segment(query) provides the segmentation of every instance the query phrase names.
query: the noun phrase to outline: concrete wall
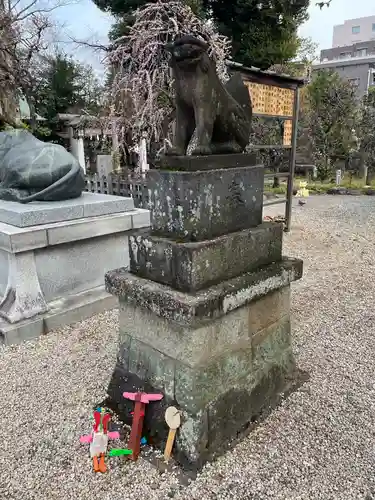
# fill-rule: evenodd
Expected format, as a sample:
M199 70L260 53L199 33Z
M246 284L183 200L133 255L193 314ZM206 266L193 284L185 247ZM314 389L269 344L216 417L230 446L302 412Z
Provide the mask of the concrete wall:
M340 47L364 41L371 40L375 40L375 30L373 26L375 23L375 15L367 17L354 19L345 21L344 24L334 26L332 46L335 47ZM353 33L353 27L359 27L359 33Z

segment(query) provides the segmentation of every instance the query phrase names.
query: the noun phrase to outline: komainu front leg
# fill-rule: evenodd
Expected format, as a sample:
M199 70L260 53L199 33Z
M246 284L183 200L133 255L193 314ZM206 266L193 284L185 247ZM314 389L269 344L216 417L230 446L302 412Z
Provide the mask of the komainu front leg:
M167 156L168 155L182 156L186 155L186 151L194 131L195 124L193 111L188 108L180 103L176 103L176 122L174 138L172 148L166 151Z
M195 118L197 133L197 145L193 151L192 150L192 155L198 156L199 155L208 155L212 154L211 145L214 121L215 117L215 103L209 103L204 102L201 107L195 109Z

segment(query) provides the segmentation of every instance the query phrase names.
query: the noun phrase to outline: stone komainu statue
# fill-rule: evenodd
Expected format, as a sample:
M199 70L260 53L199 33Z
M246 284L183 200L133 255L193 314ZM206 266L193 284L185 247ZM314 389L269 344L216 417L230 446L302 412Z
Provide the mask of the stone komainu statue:
M61 146L40 141L27 131L20 129L16 129L0 133L0 199L25 203L33 201L57 201L80 197L85 186L85 182L83 170L74 156Z
M252 107L249 93L239 74L235 74L225 85L219 80L214 62L207 54L208 45L203 41L193 36L184 36L167 45L167 49L171 54L170 63L173 71L176 99L176 126L173 147L166 154L173 155L186 155L186 150L196 128L198 143L192 154L197 155L242 153L249 142L251 129Z

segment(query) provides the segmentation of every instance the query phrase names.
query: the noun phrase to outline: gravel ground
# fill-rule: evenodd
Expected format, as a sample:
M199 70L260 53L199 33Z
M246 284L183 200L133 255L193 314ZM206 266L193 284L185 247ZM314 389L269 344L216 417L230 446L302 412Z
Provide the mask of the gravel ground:
M375 241L375 197L310 197L304 207L295 207L293 232L285 237L284 254L303 258L305 262L305 277L293 287L293 325L294 347L299 366L310 374L310 380L289 398L233 450L205 468L195 481L183 488L173 473L161 474L143 458L134 464L115 458L110 461L110 474L93 475L87 447L78 444L79 435L89 432L92 404L103 399L115 360L116 348L117 313L112 311L48 335L40 340L0 350L1 409L0 426L0 499L28 500L39 499L163 500L173 497L177 500L256 499L310 500L319 499L364 499L374 485L375 383L374 375L375 327L373 304L375 293L374 245ZM276 207L271 210L276 214L282 211Z

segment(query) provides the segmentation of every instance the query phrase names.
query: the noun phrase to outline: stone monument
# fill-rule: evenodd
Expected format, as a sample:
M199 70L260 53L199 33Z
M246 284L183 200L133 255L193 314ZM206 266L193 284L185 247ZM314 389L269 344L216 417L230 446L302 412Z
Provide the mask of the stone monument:
M204 43L192 37L185 37L170 47L176 87L177 126L173 149L161 162L161 169L148 171L151 218L151 231L138 232L130 237L130 270L120 269L106 273L106 289L119 298L120 342L117 363L108 390L108 401L128 423L131 409L122 395L124 391L164 392L164 399L146 409L145 428L156 445L164 446L168 431L164 421L164 409L172 404L182 411L181 425L177 433L174 455L180 463L193 468L199 467L208 459L225 448L227 444L276 400L279 394L288 389L294 376L295 366L291 345L290 316L290 283L302 277L302 262L282 256L282 224L262 222L264 172L254 156L242 153L251 122L250 100L240 88L241 105L226 88L239 88L238 78L235 86L224 87L218 80ZM191 130L197 126L199 141L193 156L184 156ZM183 119L188 115L196 117L186 131ZM220 114L231 109L232 115Z
M126 266L129 262L128 252L123 250L128 247L128 234L134 229L149 226L149 211L135 209L133 200L129 198L92 193L82 193L84 186L83 172L76 159L61 146L43 143L24 130L0 133L0 295L0 343L10 344L35 337L50 330L85 318L114 306L116 300L104 289L104 274L115 265Z

